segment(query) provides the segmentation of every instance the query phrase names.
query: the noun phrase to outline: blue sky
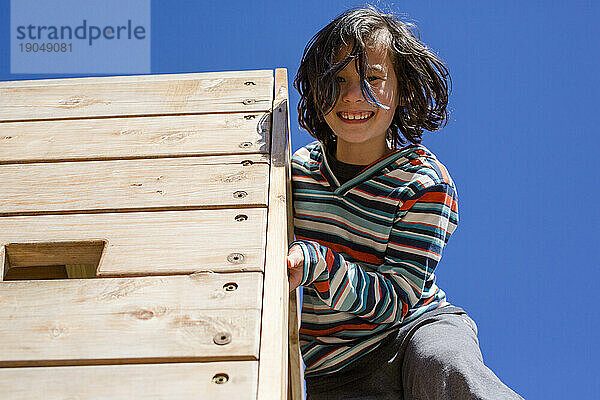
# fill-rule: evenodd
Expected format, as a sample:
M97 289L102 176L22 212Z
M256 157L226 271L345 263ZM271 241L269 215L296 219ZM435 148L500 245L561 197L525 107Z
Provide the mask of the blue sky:
M454 83L450 101L451 120L442 131L424 134L424 143L447 166L456 183L459 195L460 224L447 246L437 271L438 285L445 290L451 302L466 309L479 326L480 343L486 364L506 383L528 399L597 398L600 391L598 324L600 314L593 298L600 275L594 242L600 222L598 160L600 144L594 133L600 122L598 93L600 89L598 45L600 5L591 1L485 1L451 2L441 1L374 2L382 8L404 13L419 26L422 40L435 50L448 65ZM348 1L188 1L152 1L151 40L151 73L176 73L287 67L291 83L306 43L323 26L348 7L362 3ZM9 1L0 1L0 80L32 79L70 75L10 75ZM295 109L299 95L290 87L292 144L295 150L312 139L298 128Z

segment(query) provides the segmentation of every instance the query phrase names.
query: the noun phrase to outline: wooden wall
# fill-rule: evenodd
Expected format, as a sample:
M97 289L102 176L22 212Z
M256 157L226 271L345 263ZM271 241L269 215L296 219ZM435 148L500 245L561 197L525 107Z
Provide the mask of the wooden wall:
M3 399L231 399L302 398L295 292L289 302L285 258L291 233L289 177L289 120L286 70L274 70L40 80L0 82L0 391Z

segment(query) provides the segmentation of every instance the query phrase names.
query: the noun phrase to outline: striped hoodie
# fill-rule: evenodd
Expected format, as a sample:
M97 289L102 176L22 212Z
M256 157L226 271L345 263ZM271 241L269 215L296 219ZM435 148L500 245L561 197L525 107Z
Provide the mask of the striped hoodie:
M366 167L356 177L341 185L329 169L322 144L315 141L297 151L292 158L294 216L296 241L291 245L299 244L304 254L303 287L303 303L300 334L301 348L308 377L335 372L378 347L382 340L400 326L430 310L448 305L445 294L435 283L434 270L441 258L442 250L458 224L457 192L448 171L425 146L418 144L406 146Z

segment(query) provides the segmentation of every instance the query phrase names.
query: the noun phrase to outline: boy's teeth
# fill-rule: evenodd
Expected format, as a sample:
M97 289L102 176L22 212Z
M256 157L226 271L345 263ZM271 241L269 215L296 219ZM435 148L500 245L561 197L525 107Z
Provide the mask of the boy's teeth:
M342 118L347 119L353 120L356 119L364 119L368 118L371 114L372 113L360 113L354 114L346 113L342 112L341 114Z

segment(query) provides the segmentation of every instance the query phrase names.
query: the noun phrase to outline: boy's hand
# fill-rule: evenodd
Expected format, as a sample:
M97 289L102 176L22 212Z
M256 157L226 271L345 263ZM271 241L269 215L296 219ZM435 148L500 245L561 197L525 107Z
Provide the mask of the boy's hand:
M304 258L303 252L300 246L296 244L290 248L287 256L289 288L290 292L294 290L299 286L303 276Z

